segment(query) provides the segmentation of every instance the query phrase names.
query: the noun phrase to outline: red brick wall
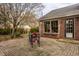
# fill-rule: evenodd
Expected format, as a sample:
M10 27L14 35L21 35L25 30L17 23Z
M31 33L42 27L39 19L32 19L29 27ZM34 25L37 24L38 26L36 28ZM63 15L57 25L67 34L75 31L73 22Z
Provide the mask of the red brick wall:
M60 26L59 33L60 31L59 35L59 38L65 38L65 19L62 19L62 17L59 21L59 26L60 24L59 28Z
M75 39L79 40L79 17L76 17L75 20L74 24L75 23L74 29L75 27L75 32L74 30L75 34L74 32L75 38Z
M43 35L41 36L45 37L56 38L56 39L60 38L64 39L62 38L65 38L65 19L61 18L58 20L58 28L59 26L58 31L60 33L56 34L46 34L42 32ZM42 26L41 28L42 30L43 25L40 26Z
M65 38L65 18L60 18L58 22L59 22L59 34L45 34L43 33L44 29L43 21L40 25L40 34L41 32L42 36L46 37L55 38L63 38L61 39ZM75 17L74 24L75 25L74 28L74 39L75 39L79 40L79 17Z
M46 37L53 38L57 38L58 39L59 38L59 34L55 34L51 33L53 34L45 33L44 32L44 23L42 22L40 22L39 31L41 35L41 36Z
M41 36L45 37L54 38L58 39L58 37L59 39L58 34L44 34Z

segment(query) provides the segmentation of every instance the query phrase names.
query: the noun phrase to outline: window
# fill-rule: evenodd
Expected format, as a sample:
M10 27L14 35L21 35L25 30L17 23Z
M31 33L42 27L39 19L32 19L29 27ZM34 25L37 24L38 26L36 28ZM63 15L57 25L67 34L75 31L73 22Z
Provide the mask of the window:
M45 23L44 21L44 26L45 32L50 32L50 21L46 21Z
M58 21L51 21L51 29L52 33L58 33Z
M45 21L44 23L44 27L45 31L44 29L45 32L58 33L58 20L54 21ZM50 27L51 27L51 28L50 29Z
M66 32L69 33L73 33L73 20L72 19L68 19L67 21L66 19Z

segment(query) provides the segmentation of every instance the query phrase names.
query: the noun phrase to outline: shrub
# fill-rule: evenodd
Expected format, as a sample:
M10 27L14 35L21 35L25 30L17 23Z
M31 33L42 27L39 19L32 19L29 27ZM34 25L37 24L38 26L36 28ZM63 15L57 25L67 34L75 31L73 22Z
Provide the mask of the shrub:
M16 30L22 34L26 31L25 30L21 28L19 28ZM26 32L27 34L27 31Z
M0 34L3 35L7 35L11 33L11 29L0 29Z
M38 27L34 28L31 28L30 32L32 33L33 32L39 32L39 31Z
M17 37L18 37L22 34L20 32L16 32L15 35Z
M12 33L12 29L8 28L6 29L0 29L0 35L8 35ZM17 29L15 35L19 34L17 35L22 34L24 33L24 30L22 29Z

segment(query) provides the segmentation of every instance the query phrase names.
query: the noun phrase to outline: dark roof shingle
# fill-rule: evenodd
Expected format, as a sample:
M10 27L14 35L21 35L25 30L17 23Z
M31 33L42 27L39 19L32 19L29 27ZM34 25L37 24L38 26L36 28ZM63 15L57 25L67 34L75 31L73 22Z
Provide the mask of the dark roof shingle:
M40 20L42 20L54 18L58 18L68 16L74 15L78 15L79 13L79 4L75 4L75 5L68 6L63 8L58 8L60 9L53 10L47 14L40 18Z

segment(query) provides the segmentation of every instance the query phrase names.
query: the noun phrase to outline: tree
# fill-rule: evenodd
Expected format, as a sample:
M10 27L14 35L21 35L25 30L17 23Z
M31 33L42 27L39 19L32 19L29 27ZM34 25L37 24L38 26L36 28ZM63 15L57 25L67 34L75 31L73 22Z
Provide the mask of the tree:
M32 16L32 18L36 16L36 12L37 13L39 9L44 8L44 6L40 3L3 3L5 4L0 4L0 17L4 24L6 25L7 24L12 25L12 36L14 39L16 31L18 26L23 25L21 24L28 23L26 22L33 20L31 18ZM40 11L39 10L39 12L40 12ZM5 27L6 27L6 26L5 25Z
M4 25L5 30L7 27L7 21L8 17L6 8L5 8L4 4L1 5L0 3L0 26L1 24Z

